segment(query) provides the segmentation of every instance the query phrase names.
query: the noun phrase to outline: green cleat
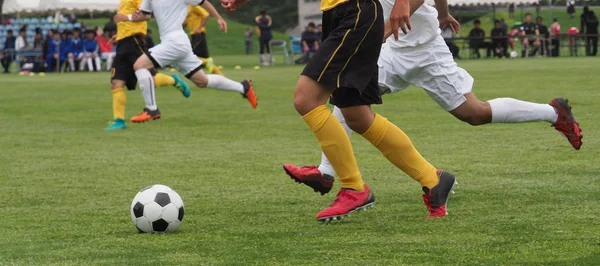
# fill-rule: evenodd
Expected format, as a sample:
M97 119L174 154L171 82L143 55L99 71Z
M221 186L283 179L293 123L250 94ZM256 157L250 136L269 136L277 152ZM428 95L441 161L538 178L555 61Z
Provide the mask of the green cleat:
M180 91L183 95L184 97L189 98L191 94L191 92L188 84L179 77L178 75L174 74L171 76L174 78L175 82L174 87Z
M124 120L120 118L118 118L111 122L111 124L104 130L119 130L126 129L126 125Z
M208 57L210 58L207 58L206 66L207 72L207 74L211 74L213 73L213 69L215 66L214 67L214 62L212 57Z

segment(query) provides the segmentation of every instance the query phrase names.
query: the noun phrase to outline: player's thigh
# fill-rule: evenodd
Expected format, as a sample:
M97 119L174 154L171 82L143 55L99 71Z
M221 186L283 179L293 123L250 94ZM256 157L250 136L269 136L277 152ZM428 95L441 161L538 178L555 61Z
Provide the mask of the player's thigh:
M172 64L176 60L181 57L181 52L179 47L175 44L167 42L164 42L153 47L148 50L147 57L155 68L159 69Z
M378 69L379 67L378 80L381 94L394 93L408 88L410 85L405 79L410 69L414 69L415 65L413 60L403 57L405 55L401 49L394 49L385 44L382 47L380 56L378 60Z
M294 94L294 106L298 113L304 115L319 106L324 105L331 94L331 92L321 84L315 81L313 78L301 75L297 83Z
M188 55L179 60L173 63L174 65L179 72L183 74L189 79L193 81L198 87L207 87L208 79L205 73L201 70L202 66L202 61L195 55L189 51Z
M135 90L137 84L137 80L134 69L133 70L133 65L137 59L137 53L129 54L131 53L126 54L118 53L115 57L111 71L111 78L113 86L113 89L122 88L126 85L128 90Z
M474 80L470 74L465 70L459 67L455 62L451 54L445 46L441 44L437 44L429 49L431 53L431 59L418 75L411 76L408 81L415 86L423 88L431 98L443 108L448 111L453 110L466 101L465 94L471 92Z

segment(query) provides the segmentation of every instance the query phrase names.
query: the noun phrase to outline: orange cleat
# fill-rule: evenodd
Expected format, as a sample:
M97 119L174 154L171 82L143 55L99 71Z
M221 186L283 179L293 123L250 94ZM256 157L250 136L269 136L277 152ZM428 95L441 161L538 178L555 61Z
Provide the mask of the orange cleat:
M142 123L151 120L161 119L161 114L159 110L157 109L153 111L146 108L144 108L144 110L138 115L131 118L130 121L134 123Z
M249 101L252 107L256 109L257 107L257 98L253 88L252 82L250 79L246 79L241 82L244 88L244 92L242 95L243 97Z

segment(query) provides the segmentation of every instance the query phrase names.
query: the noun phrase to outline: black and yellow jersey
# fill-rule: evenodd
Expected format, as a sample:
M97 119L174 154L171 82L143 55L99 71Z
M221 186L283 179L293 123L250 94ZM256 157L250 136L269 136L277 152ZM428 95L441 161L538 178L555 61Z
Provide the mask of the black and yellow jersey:
M349 2L349 0L321 0L321 2L320 9L323 11L329 10L335 7L344 3Z
M138 22L126 21L122 21L117 24L117 41L121 40L125 38L137 35L146 35L147 31L147 21ZM118 13L127 15L132 14L139 9L142 0L121 0L118 10Z
M186 25L189 33L190 35L194 34L195 31L200 25L203 20L210 16L209 12L204 9L203 7L199 6L193 6L189 5L188 14L184 22L184 25ZM205 27L202 27L201 32L205 34L206 30Z

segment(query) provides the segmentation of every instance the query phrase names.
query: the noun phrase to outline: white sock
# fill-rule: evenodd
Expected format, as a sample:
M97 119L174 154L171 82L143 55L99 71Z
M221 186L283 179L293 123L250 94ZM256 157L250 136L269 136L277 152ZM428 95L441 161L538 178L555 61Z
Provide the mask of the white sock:
M321 163L318 168L321 173L326 175L335 176L336 173L329 161L324 153L322 153L322 156ZM349 137L350 137L353 131L349 128L341 111L338 107L334 107L333 114L340 122L345 131L348 136Z
M499 98L488 101L491 107L492 115L492 123L519 123L523 122L546 121L554 124L556 121L558 116L555 109L548 104L540 104L523 101L511 98Z
M144 99L146 108L153 111L157 109L155 97L155 86L153 77L148 69L140 69L135 72L135 74L139 83L140 90Z
M89 72L93 72L94 70L92 59L93 58L88 58L86 59L87 63Z
M219 75L213 74L207 74L208 81L207 86L208 87L220 90L233 91L238 92L243 94L244 90L243 85L239 82L234 81Z
M95 60L96 69L97 71L101 71L101 62L99 57L96 57Z
M87 58L84 58L80 59L79 63L79 67L80 71L83 71L87 62ZM89 65L88 66L89 68Z
M73 58L69 58L68 60L70 68L71 68L71 71L75 71L76 70L75 67L74 60Z
M108 57L107 55L107 71L111 71L114 58L114 56L113 55L109 55Z

